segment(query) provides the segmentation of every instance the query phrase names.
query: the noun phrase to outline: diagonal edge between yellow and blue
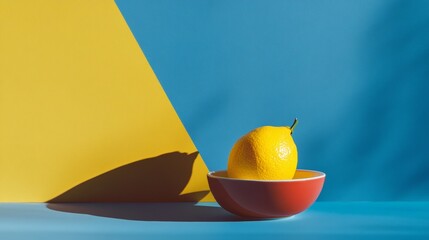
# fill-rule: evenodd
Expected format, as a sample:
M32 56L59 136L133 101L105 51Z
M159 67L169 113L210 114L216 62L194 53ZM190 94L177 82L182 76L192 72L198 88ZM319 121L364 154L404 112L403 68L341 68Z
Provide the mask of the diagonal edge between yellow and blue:
M53 202L164 201L213 201L206 179L208 169L166 95L134 37L113 0L73 1L42 0L38 1L23 0L13 1L0 0L0 125L0 202Z

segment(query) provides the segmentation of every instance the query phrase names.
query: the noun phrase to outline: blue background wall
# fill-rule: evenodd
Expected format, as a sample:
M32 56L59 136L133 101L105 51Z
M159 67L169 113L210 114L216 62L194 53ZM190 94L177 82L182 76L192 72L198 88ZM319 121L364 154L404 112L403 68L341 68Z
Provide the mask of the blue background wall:
M426 96L429 90L429 1L368 0L360 1L298 1L276 0L269 1L223 0L204 1L196 0L115 0L210 170L226 169L228 153L235 141L249 130L264 125L290 125L296 116L301 120L294 135L299 151L299 168L315 169L327 172L327 180L320 200L429 200L429 103Z

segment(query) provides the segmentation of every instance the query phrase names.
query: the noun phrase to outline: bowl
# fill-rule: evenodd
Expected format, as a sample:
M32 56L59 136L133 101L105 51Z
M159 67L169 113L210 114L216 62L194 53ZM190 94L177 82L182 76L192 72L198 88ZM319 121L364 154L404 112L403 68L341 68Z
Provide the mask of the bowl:
M207 175L210 189L215 199L223 208L232 213L245 218L280 218L294 215L303 211L310 207L317 199L323 187L325 177L325 173L317 171L297 169L294 178L289 180L249 180L245 179L229 178L226 171L217 171L209 172Z

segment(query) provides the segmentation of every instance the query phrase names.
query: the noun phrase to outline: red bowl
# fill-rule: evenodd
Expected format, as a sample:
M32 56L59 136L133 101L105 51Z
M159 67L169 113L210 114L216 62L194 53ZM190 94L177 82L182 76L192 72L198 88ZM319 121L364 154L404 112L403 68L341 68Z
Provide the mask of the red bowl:
M252 180L229 178L226 171L217 171L208 173L208 180L211 191L216 200L223 208L232 213L245 218L278 218L292 216L305 210L313 204L322 190L325 178L325 173L311 170L297 170L293 179L289 180Z

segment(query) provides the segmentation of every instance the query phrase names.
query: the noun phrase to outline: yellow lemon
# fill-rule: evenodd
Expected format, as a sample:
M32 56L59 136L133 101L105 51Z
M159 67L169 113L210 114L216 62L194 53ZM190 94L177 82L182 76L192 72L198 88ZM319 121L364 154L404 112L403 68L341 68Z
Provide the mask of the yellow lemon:
M281 127L265 126L254 129L239 139L234 145L229 156L227 173L229 177L243 179L270 180L279 180L292 179L295 173L297 167L298 157L297 148L292 137L293 130L297 122L296 118L291 127L287 126Z

